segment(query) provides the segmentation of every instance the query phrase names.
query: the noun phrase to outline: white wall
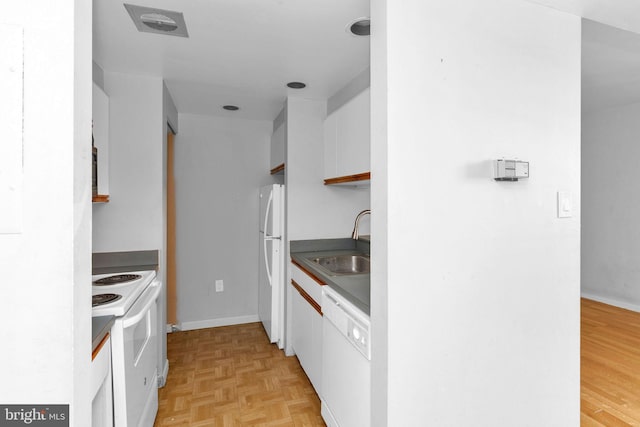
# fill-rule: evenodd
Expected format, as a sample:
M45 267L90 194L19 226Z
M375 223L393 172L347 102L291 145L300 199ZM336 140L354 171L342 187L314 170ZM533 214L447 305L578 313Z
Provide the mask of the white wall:
M371 94L371 170L374 175L371 184L371 208L375 215L371 219L371 229L376 239L370 247L370 254L373 261L371 268L370 310L371 322L371 394L372 426L383 427L388 425L388 370L389 359L388 344L389 340L388 307L388 278L389 240L388 223L389 207L387 201L389 191L387 162L388 152L387 71L387 0L376 1L372 0L370 5L371 11L371 18L376 24L377 30L371 34L371 76Z
M23 209L21 233L0 235L0 267L3 295L0 299L3 327L0 333L3 349L0 353L0 401L4 404L71 404L71 425L90 425L89 369L91 358L90 286L91 274L91 187L90 183L91 141L91 3L66 0L53 4L48 1L36 0L28 2L10 2L3 5L6 13L0 20L0 25L10 24L22 27L24 36L24 102L18 107L23 109L23 137L2 143L22 145Z
M176 138L175 155L177 261L177 315L182 328L189 329L258 320L258 271L259 253L258 224L259 220L258 187L272 183L269 161L272 122L217 117L179 114L180 130ZM220 293L209 292L216 279L224 280L224 291Z
M375 196L373 208L387 204L386 224L374 218L372 234L388 245L385 251L372 243L372 330L374 387L388 385L388 395L374 393L373 417L376 425L423 425L426 421L437 426L579 426L580 112L580 18L524 1L504 0L440 2L373 0L372 7L378 33L372 40L373 158L372 193L386 196L386 202ZM531 178L522 182L500 183L493 181L491 160L504 156L530 160ZM556 219L556 191L569 190L574 196L574 218ZM386 109L378 104L387 97Z
M640 254L640 230L637 225L640 214L640 202L637 195L640 190L640 183L635 173L640 152L638 137L640 133L640 103L592 112L583 115L582 126L582 290L584 295L637 310L640 306L640 269L637 261Z
M335 111L340 108L362 92L370 87L370 68L368 67L354 78L342 88L331 96L327 101L327 115L331 114Z
M133 251L138 250L162 250L164 229L163 216L163 144L165 137L163 133L163 83L161 77L141 76L105 71L105 92L109 95L110 104L109 153L110 203L94 205L93 252ZM163 265L161 269L162 275L164 271Z

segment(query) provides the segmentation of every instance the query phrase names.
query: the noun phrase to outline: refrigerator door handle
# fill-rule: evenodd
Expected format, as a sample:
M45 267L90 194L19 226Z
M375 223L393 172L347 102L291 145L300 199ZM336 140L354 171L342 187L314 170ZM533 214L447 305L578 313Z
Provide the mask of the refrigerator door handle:
M272 286L272 278L269 264L268 260L267 249L267 240L273 239L273 237L267 235L267 228L270 211L271 205L273 198L273 191L271 191L269 195L265 212L264 224L264 228L263 228L265 236L263 240L264 250L264 259L268 281L270 286Z
M263 240L264 248L264 259L269 285L272 286L272 279L268 261L267 250L267 241L271 239L264 238Z
M266 207L265 212L264 222L263 229L262 229L264 233L265 237L269 237L267 233L268 233L267 227L269 218L271 205L273 198L273 194L272 190L269 194L269 196Z

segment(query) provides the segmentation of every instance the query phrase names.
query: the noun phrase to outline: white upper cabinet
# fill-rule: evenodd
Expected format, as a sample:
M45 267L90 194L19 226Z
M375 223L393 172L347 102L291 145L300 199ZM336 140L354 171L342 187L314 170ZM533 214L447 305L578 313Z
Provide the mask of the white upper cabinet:
M331 114L324 121L324 155L325 179L331 181L326 183L347 183L357 180L364 179L362 175L370 173L370 89L367 88Z
M98 195L105 196L109 196L109 170L108 166L109 158L109 98L101 88L94 83L93 86L93 106L92 111L94 144L97 149ZM103 196L101 201L105 200Z
M271 169L271 173L273 174L282 172L284 170L285 156L285 123L283 122L277 128L272 135L271 140L271 159L270 163Z

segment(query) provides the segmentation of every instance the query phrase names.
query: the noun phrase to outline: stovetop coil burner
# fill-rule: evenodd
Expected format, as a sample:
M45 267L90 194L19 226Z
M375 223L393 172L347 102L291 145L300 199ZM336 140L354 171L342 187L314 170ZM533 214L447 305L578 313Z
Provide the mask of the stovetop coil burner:
M143 276L136 274L120 274L106 277L93 281L93 284L99 286L111 285L123 283L140 279Z
M104 305L118 300L122 298L122 295L121 295L109 293L105 294L101 294L93 295L92 298L92 307L94 307Z

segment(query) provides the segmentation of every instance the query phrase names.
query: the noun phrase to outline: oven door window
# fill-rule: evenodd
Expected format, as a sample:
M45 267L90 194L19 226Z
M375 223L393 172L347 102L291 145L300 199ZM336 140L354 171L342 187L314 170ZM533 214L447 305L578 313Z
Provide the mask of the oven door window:
M132 328L132 343L134 359L134 365L137 366L144 351L147 346L152 335L151 330L151 326L150 311L148 311L144 317L134 326Z

